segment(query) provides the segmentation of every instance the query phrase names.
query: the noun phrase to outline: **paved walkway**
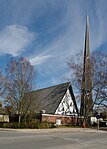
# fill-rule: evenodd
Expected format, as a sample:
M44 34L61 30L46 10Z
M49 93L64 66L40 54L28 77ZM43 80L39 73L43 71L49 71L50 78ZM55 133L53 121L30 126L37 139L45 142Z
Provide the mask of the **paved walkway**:
M87 128L60 128L46 129L14 129L0 128L0 131L15 131L25 133L44 133L59 132L66 132L64 133L71 132L88 132L103 133L107 133L107 131L98 130Z

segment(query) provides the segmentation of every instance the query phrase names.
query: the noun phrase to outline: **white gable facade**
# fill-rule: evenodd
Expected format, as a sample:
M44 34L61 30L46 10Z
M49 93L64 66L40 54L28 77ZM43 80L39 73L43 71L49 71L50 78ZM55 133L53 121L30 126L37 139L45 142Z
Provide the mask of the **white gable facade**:
M70 93L69 89L68 89L63 98L55 112L55 114L62 115L68 115L71 116L69 115L73 116L78 115L76 111L76 109L72 98Z

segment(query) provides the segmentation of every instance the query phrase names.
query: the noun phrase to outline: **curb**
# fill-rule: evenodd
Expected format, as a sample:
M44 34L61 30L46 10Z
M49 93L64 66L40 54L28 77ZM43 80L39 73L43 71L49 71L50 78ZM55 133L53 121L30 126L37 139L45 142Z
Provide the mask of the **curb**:
M99 130L92 129L88 128L60 128L46 129L14 129L0 128L0 131L12 131L16 132L29 133L46 133L57 132L61 132L59 133L64 132L64 133L71 132L85 132L90 133L88 132L93 133L107 133L107 131Z

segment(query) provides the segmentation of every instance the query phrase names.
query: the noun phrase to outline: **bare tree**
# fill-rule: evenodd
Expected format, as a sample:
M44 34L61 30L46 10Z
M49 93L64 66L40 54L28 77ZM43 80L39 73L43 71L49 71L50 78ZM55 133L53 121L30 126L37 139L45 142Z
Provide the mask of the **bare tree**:
M28 121L34 119L35 115L40 112L41 102L39 100L38 96L37 91L33 91L31 92L25 93L23 100L22 109L23 107L23 114L24 112L23 117L26 117L24 118Z
M0 97L2 97L3 96L6 89L7 79L2 73L0 70Z
M3 107L3 100L4 96L3 96L5 92L6 89L7 79L0 70L0 101L1 99L0 104L0 112L3 113L4 112Z
M25 102L23 100L25 93L32 91L33 88L35 84L35 72L33 67L28 60L24 58L14 59L12 58L8 65L7 65L6 69L6 73L8 81L6 87L6 94L5 92L6 99L5 104L6 102L7 107L12 107L10 108L12 112L13 113L17 113L21 115L23 117L24 114L25 116L25 111L26 111L26 113L29 109L31 105L31 101L28 102L28 106L27 106L26 110L24 108L26 107L24 106Z
M106 106L107 104L107 54L106 54L99 52L94 52L93 54L92 52L91 61L91 68L92 85L93 101L93 105L91 106L98 105L98 106L102 105ZM82 53L83 52L79 53L75 56L75 59L74 57L70 57L67 62L68 67L70 70L71 74L69 78L68 78L72 83L74 87L78 92L79 96L81 96L81 86L83 70L83 58Z
M107 54L102 53L98 52L99 53L94 53L92 57L92 68L93 84L93 96L94 98L95 96L94 101L97 105L102 105L106 106L107 104Z

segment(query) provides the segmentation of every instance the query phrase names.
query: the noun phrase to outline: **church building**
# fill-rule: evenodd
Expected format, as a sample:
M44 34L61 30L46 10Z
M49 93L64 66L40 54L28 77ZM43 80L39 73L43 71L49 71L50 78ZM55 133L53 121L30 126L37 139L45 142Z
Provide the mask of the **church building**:
M45 121L52 122L60 124L65 124L72 123L72 117L77 117L78 115L78 110L77 105L76 103L74 94L70 82L66 82L68 83L65 83L57 85L42 89L34 91L25 95L25 98L32 98L38 105L39 106L35 106L35 109L36 113L41 113L41 121Z

